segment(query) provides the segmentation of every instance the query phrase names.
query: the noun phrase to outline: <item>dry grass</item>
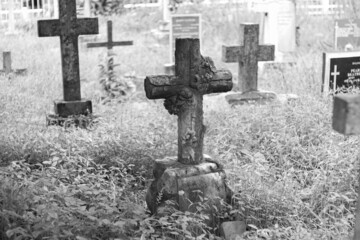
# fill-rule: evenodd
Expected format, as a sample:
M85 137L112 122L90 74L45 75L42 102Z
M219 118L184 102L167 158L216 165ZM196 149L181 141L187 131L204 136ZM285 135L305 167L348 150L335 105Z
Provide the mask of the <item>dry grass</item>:
M27 76L0 77L0 161L3 166L0 175L0 220L3 227L2 231L22 239L122 239L139 238L142 231L149 231L144 221L144 193L150 181L152 161L157 158L176 154L176 118L169 115L162 106L162 101L147 101L142 87L144 75L163 73L163 64L168 62L168 47L166 40L155 37L151 32L161 20L161 13L139 10L114 19L114 40L134 40L134 46L115 48L115 63L120 63L119 74L134 72L137 77L138 94L132 101L118 105L106 106L99 104L100 91L97 66L103 49L86 50L82 45L80 52L80 63L82 83L82 96L93 100L95 114L101 116L101 121L93 131L45 127L45 114L52 111L52 100L62 98L59 40L55 38L37 38L35 29L18 36L7 36L0 39L1 50L12 50L13 68L28 68ZM239 210L252 227L245 239L349 239L354 221L354 215L358 169L357 159L358 137L344 137L331 130L331 117L332 99L321 97L321 53L332 48L332 18L314 19L298 16L301 32L301 44L295 56L298 62L295 66L265 72L259 79L260 88L281 93L296 93L301 97L297 103L283 105L247 106L230 109L221 101L208 107L204 117L208 130L206 135L205 152L224 163L228 174L229 184L239 193L237 197L243 204ZM239 14L231 9L209 9L201 9L204 22L202 52L214 59L216 66L229 68L237 76L237 65L221 63L221 44L238 44L238 24L243 21L256 20L256 16L247 13ZM106 19L101 19L101 32L105 33ZM190 7L179 11L195 11Z

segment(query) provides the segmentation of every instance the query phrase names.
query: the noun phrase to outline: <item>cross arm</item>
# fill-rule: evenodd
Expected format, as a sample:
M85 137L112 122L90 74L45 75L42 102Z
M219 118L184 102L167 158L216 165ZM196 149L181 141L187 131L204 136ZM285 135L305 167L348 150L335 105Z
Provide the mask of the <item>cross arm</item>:
M332 123L333 129L345 135L360 134L360 95L347 95L343 94L337 96L334 98L333 113L333 121Z
M222 69L214 72L211 78L211 81L206 85L207 89L206 88L206 93L217 93L230 91L232 88L233 87L232 76L231 72L228 70L222 70Z
M38 20L38 35L39 37L56 36L60 36L61 32L60 27L59 20Z
M162 99L170 97L176 95L179 91L180 89L183 85L176 76L163 75L159 75L157 76L148 76L145 78L144 85L145 90L147 98L150 99Z
M239 57L241 53L240 52L243 47L239 46L223 46L222 49L222 61L227 63L238 62Z
M98 19L96 18L80 18L78 19L77 20L77 34L80 35L85 35L98 34L99 32Z

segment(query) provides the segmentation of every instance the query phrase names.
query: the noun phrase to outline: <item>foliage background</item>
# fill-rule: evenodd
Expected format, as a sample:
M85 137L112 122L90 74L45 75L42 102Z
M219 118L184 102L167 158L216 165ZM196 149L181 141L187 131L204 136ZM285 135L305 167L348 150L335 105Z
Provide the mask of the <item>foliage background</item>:
M143 88L143 76L162 73L164 64L168 62L168 39L156 30L163 19L159 9L124 10L121 15L100 17L100 40L105 38L107 19L113 20L114 40L134 40L135 46L115 48L115 63L119 63L118 74L131 74L136 76L137 93L127 102L105 106L100 103L101 94L98 76L98 63L103 49L86 49L84 42L80 46L80 61L82 96L93 101L95 114L99 116L99 122L94 129L88 130L45 126L45 115L53 110L52 100L62 98L62 88L59 45L58 38L37 38L35 24L23 28L21 35L0 37L0 46L12 51L13 68L28 68L27 76L0 76L0 211L0 231L2 239L173 239L184 234L187 227L200 219L175 213L165 218L150 217L145 211L144 195L152 177L152 164L155 159L176 154L176 117L167 113L161 100L152 101L146 100ZM336 16L311 17L300 13L297 17L301 31L300 44L294 56L296 65L267 69L259 75L259 88L282 93L294 93L300 95L300 100L289 104L273 104L262 106L242 106L231 109L219 94L205 98L205 123L208 129L205 138L205 152L224 164L231 185L241 206L234 209L248 225L248 231L243 239L351 239L354 222L358 169L358 137L345 137L333 131L331 126L332 98L321 95L322 52L333 50L333 22ZM179 13L201 12L203 20L203 32L202 53L213 58L217 68L226 67L233 72L234 82L237 83L237 64L226 64L221 61L221 46L225 44L238 44L239 35L238 28L240 22L258 21L258 15L245 12L239 13L237 7L226 5L222 7L202 6L195 4L177 8ZM215 239L209 233L203 239Z

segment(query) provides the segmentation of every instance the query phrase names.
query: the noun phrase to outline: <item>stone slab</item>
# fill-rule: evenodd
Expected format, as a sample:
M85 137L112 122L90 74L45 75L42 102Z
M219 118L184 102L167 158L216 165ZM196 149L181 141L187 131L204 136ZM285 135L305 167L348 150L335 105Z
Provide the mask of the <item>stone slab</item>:
M92 113L92 104L91 100L70 101L65 101L61 100L60 101L56 101L54 102L55 108L55 114L60 116L61 117L68 117L72 115L87 115Z
M264 104L278 100L277 99L277 95L273 92L252 91L250 92L240 93L230 94L226 96L225 97L227 101L230 105L255 104Z
M243 234L246 230L246 223L242 221L233 221L229 222L224 222L221 224L220 231L221 236L227 240L233 240L240 239Z

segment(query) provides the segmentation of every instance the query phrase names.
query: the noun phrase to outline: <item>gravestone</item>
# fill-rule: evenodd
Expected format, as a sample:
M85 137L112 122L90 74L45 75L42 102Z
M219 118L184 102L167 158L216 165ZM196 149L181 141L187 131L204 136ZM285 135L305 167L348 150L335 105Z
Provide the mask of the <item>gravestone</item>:
M0 71L1 74L11 74L9 73L17 74L21 75L26 73L26 69L12 69L12 65L11 52L7 51L5 52L3 52L3 69L1 70Z
M335 49L341 51L346 51L351 50L358 49L360 45L360 19L338 19L336 20L335 21Z
M339 52L323 53L323 72L322 91L325 95L332 91L333 93L337 93L341 91L346 91L346 89L350 87L359 88L360 86L360 51L355 52Z
M286 55L296 51L296 11L295 2L292 0L262 0L260 1L254 1L253 4L254 11L261 12L260 37L260 42L264 44L270 44L275 46L275 61L286 61Z
M90 48L107 47L108 51L108 53L113 49L111 48L118 46L122 46L133 45L133 41L123 41L113 42L112 25L112 21L107 21L107 38L108 38L107 42L91 43L87 43L87 47Z
M170 45L169 57L170 63L164 65L165 73L170 75L174 74L175 67L174 67L175 39L184 38L195 38L200 39L200 44L202 39L201 34L201 14L179 14L171 16L170 27L170 33L169 37Z
M210 199L218 198L228 200L231 195L231 191L227 186L225 182L225 173L220 164L203 155L203 141L205 133L205 127L203 124L203 95L213 93L230 91L232 87L232 76L230 72L226 70L216 70L212 60L207 57L200 56L200 44L199 39L176 39L175 64L175 75L165 75L147 76L144 83L147 98L152 99L165 99L164 105L168 112L178 116L178 153L177 157L171 157L155 161L154 172L155 179L152 183L148 191L146 198L147 205L153 214L157 212L158 208L164 206L166 200L174 200L178 205L180 211L194 211L195 205L190 205L191 202L195 203L200 201L199 196L206 197ZM214 224L214 219L212 219L209 224ZM219 205L214 199L214 204ZM209 215L212 216L210 209Z
M360 135L360 95L352 95L340 94L334 98L333 113L333 121L332 123L333 129L342 134L347 135ZM358 186L357 193L358 196L355 217L354 235L353 240L360 240L360 186ZM360 175L358 181L360 183Z
M238 62L239 66L238 87L242 93L227 95L226 100L231 104L240 104L246 102L251 102L255 101L260 103L268 101L272 101L277 98L275 93L269 92L262 92L258 91L258 61L270 61L274 60L274 45L259 45L259 24L246 24L241 24L240 27L241 35L240 46L223 46L222 51L222 55L223 61L229 63L234 62Z
M98 32L98 20L94 18L83 18L77 19L76 14L76 0L59 0L59 20L38 20L38 35L41 37L45 37L60 36L63 88L63 92L64 100L59 101L55 101L55 114L61 118L66 118L72 115L87 115L92 113L92 105L91 100L86 100L81 98L80 79L78 45L78 35L97 34Z

